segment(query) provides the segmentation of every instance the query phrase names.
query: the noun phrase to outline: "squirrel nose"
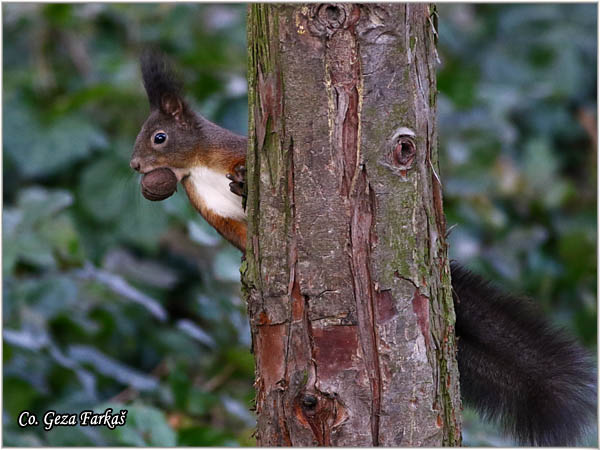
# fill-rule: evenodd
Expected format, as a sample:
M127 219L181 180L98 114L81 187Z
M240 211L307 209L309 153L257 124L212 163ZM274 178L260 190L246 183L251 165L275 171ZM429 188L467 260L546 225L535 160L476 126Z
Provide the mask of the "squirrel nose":
M139 171L141 166L140 162L138 158L132 158L130 162L130 167L134 170Z

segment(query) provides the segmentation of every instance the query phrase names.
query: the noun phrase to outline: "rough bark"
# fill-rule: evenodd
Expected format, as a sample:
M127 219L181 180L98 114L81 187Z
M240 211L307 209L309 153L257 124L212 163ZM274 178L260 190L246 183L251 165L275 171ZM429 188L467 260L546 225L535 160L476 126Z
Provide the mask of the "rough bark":
M259 445L414 446L460 445L460 400L455 356L454 317L447 256L435 126L435 10L424 4L357 5L345 4L275 5L255 4L248 7L250 134L247 164L249 231L244 278L255 356Z

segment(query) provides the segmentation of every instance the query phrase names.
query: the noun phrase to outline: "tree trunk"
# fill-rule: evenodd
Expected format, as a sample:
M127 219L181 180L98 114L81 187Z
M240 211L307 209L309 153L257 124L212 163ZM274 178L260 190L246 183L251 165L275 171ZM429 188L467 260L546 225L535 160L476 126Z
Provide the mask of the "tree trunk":
M460 445L460 400L455 356L454 317L447 256L435 126L435 10L425 4L320 4L300 5L252 4L248 11L250 132L247 163L249 232L244 277L255 356L259 445L412 446Z

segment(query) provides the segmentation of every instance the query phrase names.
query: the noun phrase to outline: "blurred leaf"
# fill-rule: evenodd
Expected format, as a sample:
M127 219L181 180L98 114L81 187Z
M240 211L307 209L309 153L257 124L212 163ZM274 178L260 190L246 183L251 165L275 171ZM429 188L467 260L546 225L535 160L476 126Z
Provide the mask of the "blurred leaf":
M97 220L101 222L111 222L115 220L131 207L133 193L129 190L123 189L127 187L122 185L113 177L119 174L130 175L118 161L106 157L93 164L88 166L82 175L81 188L80 194L85 200L84 206L91 215ZM106 176L110 174L110 178Z
M18 379L14 377L4 377L3 385L5 392L10 392L12 395L4 397L3 407L8 413L13 424L13 425L17 423L17 419L20 413L25 410L30 410L34 409L35 401L39 399L40 393L30 384L23 380Z
M252 355L248 352L243 351L241 348L237 348L233 348L227 349L226 354L226 358L227 362L235 365L241 372L245 374L249 374L254 372L254 359Z
M233 399L226 395L222 395L220 399L227 412L235 416L246 424L246 426L250 426L254 425L256 419L254 415L250 412L248 407L241 402Z
M24 432L20 427L14 430L4 429L2 436L3 441L3 445L7 447L42 447L44 444L42 440L31 431Z
M157 388L157 380L116 361L100 352L94 347L79 345L73 345L69 347L68 353L69 357L80 363L91 365L95 370L103 375L111 377L123 384L139 390L152 390Z
M219 398L215 395L211 393L203 391L197 388L192 387L192 388L189 392L189 396L188 407L190 414L197 415L202 415L207 414L212 407L219 402Z
M181 429L178 433L178 439L177 446L195 446L198 442L202 442L209 446L236 446L236 442L234 441L232 436L222 431L209 427L192 427Z
M96 429L89 427L73 426L75 427L68 426L70 427L55 427L50 430L44 432L47 439L47 445L60 447L83 446L93 447L105 444L105 440L100 440L99 433Z
M51 268L55 266L54 252L61 254L65 259L73 261L81 261L82 256L79 247L77 234L68 218L64 216L57 218L53 217L72 203L72 196L67 191L49 191L35 187L21 191L16 208L6 208L3 213L4 226L3 231L4 253L6 257L4 268L4 273L10 273L18 259L36 266Z
M23 190L20 194L17 205L23 212L23 217L22 222L24 226L30 227L38 223L42 219L49 218L72 204L73 200L72 195L68 192L63 190L51 191L36 187Z
M160 303L151 297L136 289L119 276L102 270L96 269L92 264L88 263L85 268L77 272L77 276L82 279L94 281L99 283L123 297L144 307L152 316L161 321L166 320L167 316L166 312Z
M210 347L215 347L215 340L208 334L198 326L193 323L192 321L184 319L177 322L177 328L185 333L189 336L197 341L202 343Z
M11 96L4 100L3 110L11 113L3 115L3 142L5 153L15 161L20 172L29 178L52 175L69 167L76 162L88 156L93 148L103 148L108 144L103 132L83 117L76 115L59 117L47 125L41 123L33 117L33 112L26 107L16 98Z
M214 266L215 277L219 280L224 281L239 282L240 278L239 266L241 259L241 255L239 251L230 245L229 247L220 252L215 259Z
M148 446L171 447L176 445L176 436L173 430L169 427L164 414L159 410L153 407L139 404L131 405L107 404L97 409L98 412L102 412L109 407L116 411L123 409L127 410L126 426L117 427L113 430L104 430L104 434L107 435L119 445L134 446Z
M73 309L77 309L78 293L78 287L74 280L68 276L54 276L36 280L28 280L19 284L13 293L21 301L32 307L49 319L53 319L59 314L64 314L68 315L72 314Z
M188 221L188 228L190 237L193 241L206 246L214 246L221 241L217 231L213 228L205 221L196 219Z

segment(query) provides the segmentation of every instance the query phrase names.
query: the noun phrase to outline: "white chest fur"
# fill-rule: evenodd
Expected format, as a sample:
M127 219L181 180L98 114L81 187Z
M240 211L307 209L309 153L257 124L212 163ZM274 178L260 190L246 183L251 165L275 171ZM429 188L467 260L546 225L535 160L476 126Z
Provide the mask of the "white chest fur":
M223 174L203 166L199 166L191 169L189 178L195 192L205 207L220 216L237 220L246 220L246 214L242 207L242 198L231 192L229 186L230 180Z

